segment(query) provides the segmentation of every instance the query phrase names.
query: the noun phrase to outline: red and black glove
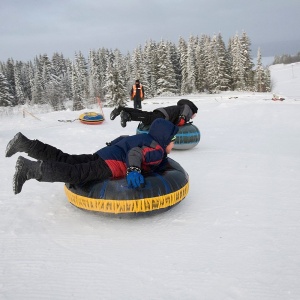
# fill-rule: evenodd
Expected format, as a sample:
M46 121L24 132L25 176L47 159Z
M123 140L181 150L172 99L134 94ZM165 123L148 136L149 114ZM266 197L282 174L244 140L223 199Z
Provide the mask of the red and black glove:
M185 118L184 116L179 116L179 120L177 126L182 126L186 123Z

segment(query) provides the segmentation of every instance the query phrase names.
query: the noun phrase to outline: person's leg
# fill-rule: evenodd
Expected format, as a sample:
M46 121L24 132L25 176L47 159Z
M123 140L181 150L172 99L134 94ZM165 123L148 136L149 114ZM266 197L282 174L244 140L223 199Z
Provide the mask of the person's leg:
M140 110L139 109L125 108L121 113L121 126L126 128L127 122L132 121L137 121L142 122L145 124L151 123L151 121L153 117L153 112L149 112Z
M141 99L140 98L136 100L136 108L138 109L142 109Z
M84 184L90 181L107 179L113 175L107 165L99 156L97 160L85 163L73 165L61 162L49 161L32 161L20 156L16 163L16 170L13 181L13 189L15 194L20 193L24 184L27 180L34 179L41 182L63 182L73 184Z
M110 119L113 120L118 116L119 116L121 112L121 111L125 108L119 105L118 107L114 108L110 114Z
M134 108L137 109L142 109L141 100L140 98L135 97L133 101L134 101Z
M19 132L9 141L6 147L5 157L10 157L16 153L19 152L27 152L30 147L31 147L32 143L33 142L26 137L20 132Z
M43 143L38 140L35 140L33 145L28 152L27 151L28 155L29 156L38 160L49 161L59 162L64 163L75 165L76 164L85 163L96 160L100 157L96 154L70 154L66 153L55 147L48 144Z
M97 159L99 157L95 154L90 154L72 155L65 153L58 149L50 145L44 143L38 140L31 140L26 137L21 133L18 133L8 144L6 150L6 157L10 157L18 152L26 152L29 156L38 160L49 161L54 161L63 162L67 163L72 164L82 163Z
M122 127L126 127L126 123L129 121L137 121L141 122L145 125L150 125L155 119L160 118L165 118L165 117L162 112L156 111L151 112L139 110L138 109L126 108L121 113L121 125Z

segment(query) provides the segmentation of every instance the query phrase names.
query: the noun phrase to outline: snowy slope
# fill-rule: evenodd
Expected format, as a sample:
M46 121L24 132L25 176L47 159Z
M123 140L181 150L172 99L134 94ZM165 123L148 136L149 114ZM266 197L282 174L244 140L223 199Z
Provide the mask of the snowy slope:
M201 130L201 141L195 148L183 151L174 150L170 156L181 164L190 175L190 190L188 196L178 205L166 212L146 217L114 217L78 209L67 202L62 183L41 183L32 180L26 183L21 194L15 196L12 191L12 180L17 155L10 158L4 158L6 143L20 130L31 139L39 139L71 153L92 153L120 134L134 134L138 123L131 122L125 129L120 126L118 117L114 122L108 119L111 108L103 108L106 120L102 125L94 126L83 125L77 121L70 123L56 120L78 119L78 112L65 111L42 114L35 114L40 120L28 115L24 119L21 113L13 116L3 116L0 121L0 169L1 181L0 210L0 299L198 299L202 300L257 299L271 300L300 299L300 237L299 233L300 221L300 117L300 85L300 64L295 64L291 76L291 66L280 65L271 67L275 93L279 93L287 99L282 102L271 101L272 94L246 93L224 93L217 95L194 95L186 97L194 101L200 110L194 124ZM145 111L175 103L179 97L149 99L143 102Z

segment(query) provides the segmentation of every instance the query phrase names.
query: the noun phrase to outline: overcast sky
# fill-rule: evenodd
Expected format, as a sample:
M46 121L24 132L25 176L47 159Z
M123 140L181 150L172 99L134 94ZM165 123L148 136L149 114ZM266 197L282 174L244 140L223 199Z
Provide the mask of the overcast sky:
M151 39L158 42L163 39L177 43L180 35L187 41L190 35L199 35L206 34L212 36L220 32L227 46L228 39L245 31L251 40L252 46L252 55L256 57L258 47L261 48L262 56L268 56L279 55L284 53L295 54L300 51L300 0L139 0L110 0L106 1L98 0L0 0L0 61L6 62L8 58L24 61L33 60L35 56L46 53L51 59L54 52L62 53L64 57L73 59L74 53L80 51L87 57L88 51L92 49L96 50L102 47L112 49L118 48L123 53L130 52L140 44L144 45L146 41Z

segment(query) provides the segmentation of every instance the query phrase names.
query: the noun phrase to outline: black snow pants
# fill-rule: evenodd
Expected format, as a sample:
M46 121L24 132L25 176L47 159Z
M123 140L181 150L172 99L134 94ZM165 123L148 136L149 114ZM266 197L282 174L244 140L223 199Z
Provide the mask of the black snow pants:
M162 112L158 111L151 111L153 112L143 111L138 109L126 107L122 109L131 116L131 121L139 121L143 123L145 125L151 125L154 120L158 118L165 118L165 117Z
M45 144L38 140L33 140L27 155L43 162L41 166L42 177L40 181L51 182L63 182L73 184L83 184L95 180L103 180L112 177L111 171L105 161L96 154L88 154L72 155L64 152L50 145Z

